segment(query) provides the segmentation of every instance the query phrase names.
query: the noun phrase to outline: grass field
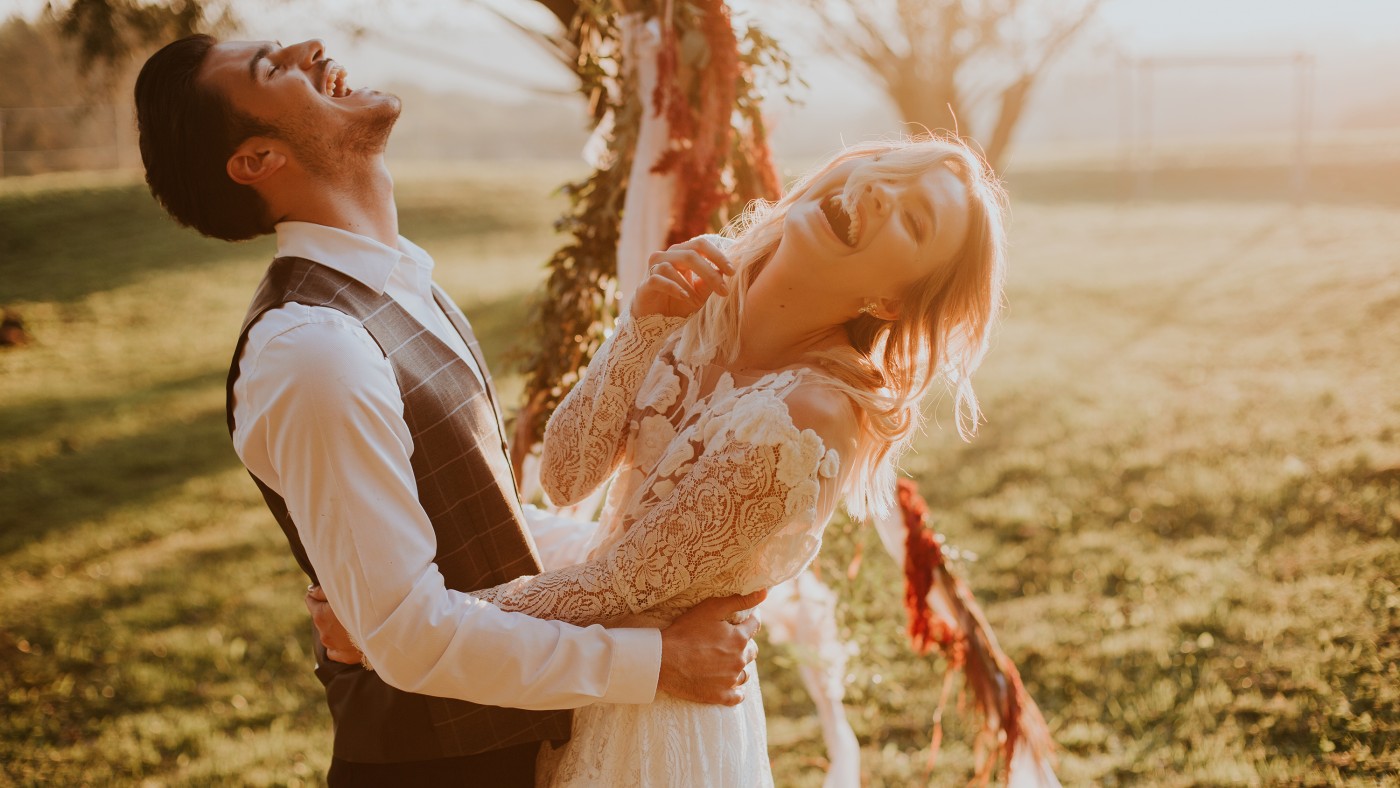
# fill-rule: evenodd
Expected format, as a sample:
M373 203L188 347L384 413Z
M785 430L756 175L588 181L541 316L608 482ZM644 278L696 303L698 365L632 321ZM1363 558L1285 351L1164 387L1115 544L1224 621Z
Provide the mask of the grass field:
M1400 208L1179 201L1131 206L1026 200L1015 205L1010 309L979 381L988 421L973 444L958 441L944 402L906 469L919 479L950 541L981 556L965 570L1061 745L1060 774L1067 785L1397 785L1400 758ZM165 221L140 185L118 178L0 184L0 304L22 311L37 341L0 356L0 784L317 784L329 760L329 721L310 664L302 578L229 445L223 421L223 378L240 317L272 246L208 242ZM541 165L401 182L403 230L437 256L440 280L472 317L508 400L520 386L504 372L542 262L556 242L548 227L559 205L545 196L568 172ZM901 633L900 575L868 530L840 520L830 528L820 568L842 597L841 625L861 653L853 660L847 701L869 785L963 785L972 765L966 726L952 725L934 774L925 774L929 725L942 665L911 656ZM821 785L820 728L790 667L800 656L769 647L761 658L775 776L781 786ZM868 547L860 575L847 581L845 570L860 545Z

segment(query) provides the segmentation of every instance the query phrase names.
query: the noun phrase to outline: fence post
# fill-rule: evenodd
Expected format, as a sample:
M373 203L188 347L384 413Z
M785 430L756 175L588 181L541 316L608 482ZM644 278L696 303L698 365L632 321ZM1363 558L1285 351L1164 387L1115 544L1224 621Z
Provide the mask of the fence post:
M1296 119L1296 134L1293 176L1293 191L1295 205L1302 205L1308 202L1308 179L1310 164L1308 157L1309 134L1312 123L1312 85L1311 74L1312 58L1310 54L1300 52L1294 56Z
M1134 197L1146 200L1150 191L1154 165L1152 152L1153 138L1153 109L1154 70L1157 63L1151 56L1137 60L1137 78L1135 86L1140 102L1138 123L1134 131L1134 142L1140 145L1136 153L1136 176L1134 180Z
M1119 167L1118 198L1120 202L1131 202L1136 190L1134 181L1136 177L1134 149L1136 144L1136 133L1134 123L1134 115L1136 108L1134 93L1134 70L1136 66L1134 60L1125 54L1119 53L1117 58L1116 79L1117 84Z
M110 107L110 115L112 123L112 168L115 170L120 169L121 163L121 147L120 132L116 102L114 100Z

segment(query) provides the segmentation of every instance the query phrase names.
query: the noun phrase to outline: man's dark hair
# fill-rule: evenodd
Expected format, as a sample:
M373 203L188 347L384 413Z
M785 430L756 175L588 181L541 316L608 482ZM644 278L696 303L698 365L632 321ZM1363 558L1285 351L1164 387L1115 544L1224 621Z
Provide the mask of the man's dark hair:
M216 39L206 35L193 35L166 45L146 61L135 84L135 102L140 148L149 188L160 204L180 223L209 236L231 241L244 240L274 231L266 203L253 188L234 182L226 173L226 163L233 150L248 137L272 132L272 128L236 111L218 90L199 84L198 73Z

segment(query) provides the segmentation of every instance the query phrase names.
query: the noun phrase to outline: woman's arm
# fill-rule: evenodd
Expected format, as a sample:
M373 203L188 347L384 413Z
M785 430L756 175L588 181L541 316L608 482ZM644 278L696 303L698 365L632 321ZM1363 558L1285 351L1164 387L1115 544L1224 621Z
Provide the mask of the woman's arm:
M798 521L817 529L833 511L842 484L841 459L854 449L855 419L843 396L833 409L829 397L821 398L814 409L809 402L794 403L791 416L777 397L754 397L710 443L670 493L637 521L611 550L589 562L517 580L472 594L505 610L584 625L605 622L625 614L643 611L730 567L785 525Z
M651 270L636 292L630 309L621 316L612 335L602 346L579 381L561 403L546 427L541 462L541 484L555 505L570 505L583 499L614 473L625 445L627 420L639 389L665 339L696 311L712 293L727 293L724 277L733 271L732 265L715 244L702 236L650 256Z
M666 337L684 322L683 318L649 315L637 317L624 313L620 318L611 337L603 344L578 383L568 394L548 422L543 441L540 482L553 503L562 506L576 503L586 497L612 474L619 463L626 440L627 420L640 386Z

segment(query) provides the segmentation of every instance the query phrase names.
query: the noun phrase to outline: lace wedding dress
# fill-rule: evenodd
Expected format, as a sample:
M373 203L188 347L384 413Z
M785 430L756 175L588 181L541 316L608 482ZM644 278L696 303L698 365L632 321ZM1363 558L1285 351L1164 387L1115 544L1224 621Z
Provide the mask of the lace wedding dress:
M548 424L540 478L556 504L577 501L616 475L601 517L598 540L585 563L529 577L474 593L504 609L580 624L662 627L704 599L754 591L796 577L817 554L823 528L840 497L841 457L818 432L830 434L830 393L818 372L792 369L740 379L704 360L676 358L682 318L625 316ZM541 753L539 786L771 786L761 693L751 664L744 702L735 707L696 704L660 693L650 705L595 704L576 711L572 740L563 747Z

